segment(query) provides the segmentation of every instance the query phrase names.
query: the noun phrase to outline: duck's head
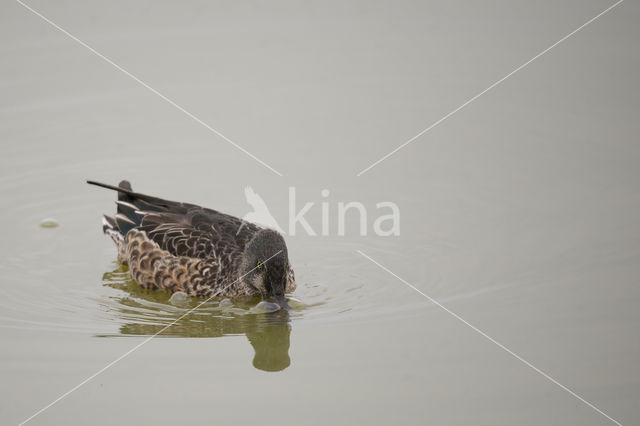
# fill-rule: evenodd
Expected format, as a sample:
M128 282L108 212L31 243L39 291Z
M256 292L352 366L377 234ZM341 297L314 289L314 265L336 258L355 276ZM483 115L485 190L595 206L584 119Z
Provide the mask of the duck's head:
M295 290L295 281L293 277L293 272L289 264L287 247L283 237L277 231L269 229L262 229L251 239L244 251L243 272L245 282L260 292L265 300L273 300L283 308L287 308L285 293Z

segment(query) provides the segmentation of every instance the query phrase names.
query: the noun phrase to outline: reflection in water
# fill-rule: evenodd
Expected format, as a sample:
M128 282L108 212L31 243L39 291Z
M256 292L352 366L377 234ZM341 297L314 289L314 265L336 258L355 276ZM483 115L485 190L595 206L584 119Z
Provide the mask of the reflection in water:
M233 301L226 299L209 301L162 332L161 336L194 337L216 337L245 334L256 352L253 361L254 367L266 371L281 371L290 365L289 353L291 324L289 312L284 310L270 313L263 313L257 310L256 305L261 298L250 297ZM153 335L200 303L203 299L189 299L177 302L170 301L170 294L164 292L145 289L139 286L131 279L126 266L119 265L116 269L103 275L103 281L105 285L124 291L127 295L114 298L106 307L117 314L119 320L123 322L119 330L122 335Z

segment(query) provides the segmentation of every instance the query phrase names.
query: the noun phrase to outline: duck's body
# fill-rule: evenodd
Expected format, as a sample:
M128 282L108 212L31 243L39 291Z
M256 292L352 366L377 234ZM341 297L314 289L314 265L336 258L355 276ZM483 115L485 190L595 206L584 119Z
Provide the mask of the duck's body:
M173 292L182 291L191 296L211 297L216 296L247 296L261 294L266 297L284 298L284 293L291 293L296 287L293 271L290 267L286 245L281 235L275 231L263 228L235 217L195 205L170 201L134 192L128 181L122 181L118 187L90 181L88 183L118 191L117 212L115 218L104 215L103 230L117 244L119 260L128 265L133 279L142 287Z

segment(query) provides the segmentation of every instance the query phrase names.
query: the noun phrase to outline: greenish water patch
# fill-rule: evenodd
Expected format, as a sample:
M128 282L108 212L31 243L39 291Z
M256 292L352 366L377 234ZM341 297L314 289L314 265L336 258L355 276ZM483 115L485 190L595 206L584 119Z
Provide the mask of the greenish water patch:
M127 336L143 336L205 338L213 338L231 335L245 335L255 352L253 364L256 368L267 371L278 371L287 368L291 362L289 355L291 324L291 318L300 315L305 306L292 298L291 311L281 309L276 311L259 297L247 297L231 300L227 298L212 299L203 303L203 299L189 297L183 294L177 296L161 291L144 289L132 280L126 266L118 264L112 271L104 273L103 280L104 285L120 290L123 294L111 298L105 306L109 311L115 313L121 324L118 334L104 334L99 337Z

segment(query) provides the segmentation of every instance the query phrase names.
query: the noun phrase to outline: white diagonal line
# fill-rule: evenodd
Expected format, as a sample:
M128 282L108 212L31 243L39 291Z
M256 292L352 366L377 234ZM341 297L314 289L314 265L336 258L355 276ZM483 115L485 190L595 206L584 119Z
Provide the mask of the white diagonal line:
M386 272L393 276L443 310L503 350L553 383L573 396L617 425L622 426L622 424L570 389L543 371L484 332L466 320L408 282L375 260L360 250L355 250L362 256L379 267Z
M446 120L450 117L470 104L483 95L509 78L554 48L599 18L623 2L625 0L618 0L618 1L556 42L533 57L497 81L456 108L411 138L361 171L355 175L359 177L371 169L420 137Z
M167 325L155 334L147 338L120 356L106 365L102 368L48 404L20 423L18 426L22 426L63 399L93 379L132 353L169 328L188 315L196 310L201 306L215 297L253 271L258 268L256 266L248 272L244 274L223 288L219 290L214 294ZM265 264L274 257L281 253L282 249L263 262Z
M39 17L64 34L96 55L162 99L201 125L220 137L227 142L279 176L284 175L217 130L181 106L146 83L142 80L90 46L49 19L36 10L31 7L20 0L15 1L34 14Z

